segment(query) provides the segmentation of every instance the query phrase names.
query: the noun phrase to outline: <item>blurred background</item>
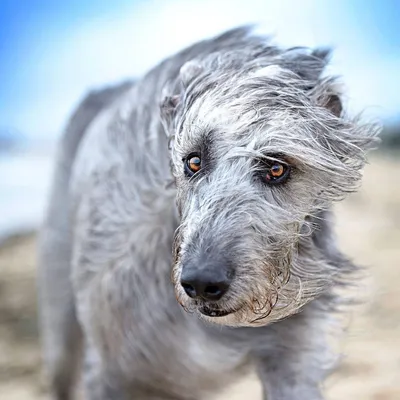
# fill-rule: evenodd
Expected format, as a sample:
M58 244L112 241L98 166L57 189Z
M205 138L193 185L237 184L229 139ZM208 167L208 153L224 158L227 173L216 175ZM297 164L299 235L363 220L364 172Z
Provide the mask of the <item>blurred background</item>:
M55 146L70 113L88 89L132 77L139 77L163 58L194 42L241 24L256 23L258 31L273 35L276 43L289 46L332 46L334 50L330 71L342 76L347 90L345 102L351 113L363 112L364 118L381 121L383 128L381 149L371 156L361 191L337 206L337 231L344 250L357 262L367 267L357 292L363 303L350 313L350 327L339 347L344 354L343 366L327 381L326 392L329 399L400 400L400 394L400 242L400 0L346 0L189 0L71 0L63 2L48 0L0 0L0 399L34 400L46 398L46 390L40 378L35 286L35 233L40 223L50 181ZM219 398L260 399L260 389L255 378L250 377Z

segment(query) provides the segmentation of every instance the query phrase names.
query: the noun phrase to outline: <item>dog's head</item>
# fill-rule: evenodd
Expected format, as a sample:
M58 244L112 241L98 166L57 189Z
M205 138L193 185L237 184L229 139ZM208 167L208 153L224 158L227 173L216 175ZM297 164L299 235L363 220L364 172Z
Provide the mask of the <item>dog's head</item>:
M366 151L376 144L376 128L344 116L336 79L320 76L327 63L327 52L302 49L278 50L253 40L231 51L222 51L187 63L181 69L178 83L164 102L162 108L164 126L170 136L172 168L177 188L177 206L182 221L175 236L173 279L179 303L188 310L195 311L208 320L225 325L242 326L265 324L292 314L329 287L338 271L317 248L312 232L318 224L316 218L335 201L356 190L360 180Z

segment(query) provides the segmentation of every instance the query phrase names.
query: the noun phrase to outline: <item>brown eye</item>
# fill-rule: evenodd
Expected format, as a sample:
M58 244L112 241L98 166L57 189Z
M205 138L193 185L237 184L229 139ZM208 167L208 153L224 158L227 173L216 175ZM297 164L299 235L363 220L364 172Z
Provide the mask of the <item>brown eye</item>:
M185 165L185 170L188 175L191 176L198 172L201 168L201 158L197 155L190 155L187 159Z
M273 162L269 167L265 176L265 179L267 183L281 183L288 178L289 173L290 169L288 165L277 162Z

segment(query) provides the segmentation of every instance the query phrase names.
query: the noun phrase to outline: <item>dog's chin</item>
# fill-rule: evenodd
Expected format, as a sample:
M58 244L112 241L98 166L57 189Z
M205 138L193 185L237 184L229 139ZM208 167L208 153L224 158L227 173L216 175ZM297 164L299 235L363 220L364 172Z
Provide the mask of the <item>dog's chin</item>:
M243 326L247 326L250 325L243 320L244 314L243 308L239 307L235 309L229 309L210 307L206 305L201 305L196 308L196 312L200 318L208 323L224 326L236 327Z
M233 314L238 311L237 310L233 310L217 308L212 308L206 305L203 305L198 307L198 312L201 314L206 317L213 318L217 318L215 319L226 317L229 315Z
M226 326L235 327L240 326L240 320L237 316L235 312L219 311L216 317L215 312L209 313L200 307L197 311L197 313L201 320L214 325Z

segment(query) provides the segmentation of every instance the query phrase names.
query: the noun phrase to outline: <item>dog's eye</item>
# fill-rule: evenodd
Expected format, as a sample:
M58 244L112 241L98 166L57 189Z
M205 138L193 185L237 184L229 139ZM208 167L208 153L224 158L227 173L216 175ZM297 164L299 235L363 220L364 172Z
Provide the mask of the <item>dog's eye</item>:
M201 168L201 160L200 156L196 154L191 154L193 155L188 156L185 162L185 172L190 176L191 176L198 172Z
M266 173L264 176L265 181L268 183L282 183L287 179L289 175L290 169L289 165L274 161L273 163L269 165Z

